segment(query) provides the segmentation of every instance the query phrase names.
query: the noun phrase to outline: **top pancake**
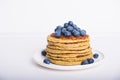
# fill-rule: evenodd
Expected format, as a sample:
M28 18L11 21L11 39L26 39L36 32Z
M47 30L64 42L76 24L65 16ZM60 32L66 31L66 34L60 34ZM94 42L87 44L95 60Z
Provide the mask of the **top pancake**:
M62 35L61 36L60 38L56 38L54 35L56 34L52 33L51 35L48 35L47 40L51 42L58 43L73 43L80 42L89 41L89 35L82 36L76 37L72 35L73 36L67 37L66 37Z

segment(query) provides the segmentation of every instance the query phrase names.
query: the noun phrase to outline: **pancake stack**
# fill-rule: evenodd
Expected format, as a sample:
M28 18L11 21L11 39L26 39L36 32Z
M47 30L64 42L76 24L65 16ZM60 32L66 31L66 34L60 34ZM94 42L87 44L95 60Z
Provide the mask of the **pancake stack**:
M68 37L67 37L63 35L62 34L59 38L55 37L55 33L51 33L53 34L48 35L47 39L48 45L47 43L46 50L47 54L46 56L51 62L52 63L54 64L67 66L74 65L80 65L84 59L85 60L90 58L94 55L92 55L92 50L90 46L90 42L89 35L77 36L77 37L73 35L71 35Z

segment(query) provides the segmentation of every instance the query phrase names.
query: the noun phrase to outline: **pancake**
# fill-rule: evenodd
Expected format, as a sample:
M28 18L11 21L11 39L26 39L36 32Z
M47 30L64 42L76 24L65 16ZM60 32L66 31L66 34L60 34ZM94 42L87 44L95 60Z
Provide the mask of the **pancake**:
M74 62L75 61L86 60L86 58L91 58L92 57L92 53L89 53L91 54L81 56L73 57L67 57L65 58L61 56L62 57L55 57L48 54L46 57L50 59L52 59L64 61L70 61Z
M84 56L85 56L92 53L92 51L88 51L90 52L81 53L83 54L79 53L66 53L62 54L64 53L60 53L54 54L56 53L51 53L47 52L48 55L55 57L64 57L62 58L71 57Z
M85 46L91 45L89 43L89 41L80 42L74 43L59 43L61 42L57 43L48 41L48 43L49 45L61 47L61 46L65 48L71 47L72 48L80 47Z
M62 50L54 49L47 47L46 50L47 52L54 53L84 53L92 50L90 47L85 49L79 50Z
M89 48L89 45L76 47L71 47L73 48L69 47L61 47L63 46L60 47L51 45L47 45L47 47L53 49L66 50L80 50Z
M64 61L52 59L49 59L53 64L66 66L79 65L82 63L81 59L80 61L69 62L71 61Z
M88 41L89 39L89 35L82 36L76 37L72 36L68 37L63 36L63 34L60 38L56 38L54 35L56 34L52 33L51 35L48 35L47 40L52 42L59 43L59 42L62 43L71 43L84 41Z

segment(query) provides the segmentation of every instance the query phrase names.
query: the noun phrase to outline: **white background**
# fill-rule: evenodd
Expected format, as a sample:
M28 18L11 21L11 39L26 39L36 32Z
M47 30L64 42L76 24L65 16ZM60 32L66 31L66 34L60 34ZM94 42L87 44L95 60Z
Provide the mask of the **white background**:
M79 79L85 80L89 80L93 79L94 80L98 79L102 80L104 79L115 80L119 80L120 78L119 73L120 75L120 61L119 63L120 51L120 34L120 1L118 0L0 0L0 79L7 80L16 80L20 79L25 80L23 79L36 80L56 80L54 79L61 80L81 80ZM95 68L86 70L78 71L58 71L46 69L36 65L31 60L35 52L44 49L46 45L46 39L47 35L54 31L54 29L57 25L61 25L70 20L71 20L83 29L86 29L88 34L91 36L91 46L103 52L105 56L105 60L104 60L103 64Z

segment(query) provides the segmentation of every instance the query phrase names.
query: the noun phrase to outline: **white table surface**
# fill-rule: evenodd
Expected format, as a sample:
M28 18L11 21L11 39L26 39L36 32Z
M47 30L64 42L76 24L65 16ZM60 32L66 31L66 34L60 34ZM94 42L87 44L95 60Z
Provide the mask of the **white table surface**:
M39 51L45 48L46 44L46 35L48 34L42 33L33 34L31 33L12 33L6 34L8 33L2 33L4 34L0 34L0 80L74 80L106 80L104 79L113 80L120 80L120 57L120 35L119 37L118 33L114 33L110 34L111 33L104 35L91 35L91 46L94 48L99 50L104 53L105 57L103 63L96 67L90 69L73 71L61 71L48 69L37 65L32 61L32 58L36 51Z
M120 80L120 27L120 1L118 0L0 0L0 80ZM105 57L105 58L102 64L97 67L85 70L69 71L60 71L48 69L42 67L35 64L32 60L32 58L36 51L40 51L45 48L46 44L46 38L48 34L52 32L57 25L61 25L65 22L71 20L81 28L87 30L88 34L90 34L91 38L91 44L92 48L99 50L104 53Z

